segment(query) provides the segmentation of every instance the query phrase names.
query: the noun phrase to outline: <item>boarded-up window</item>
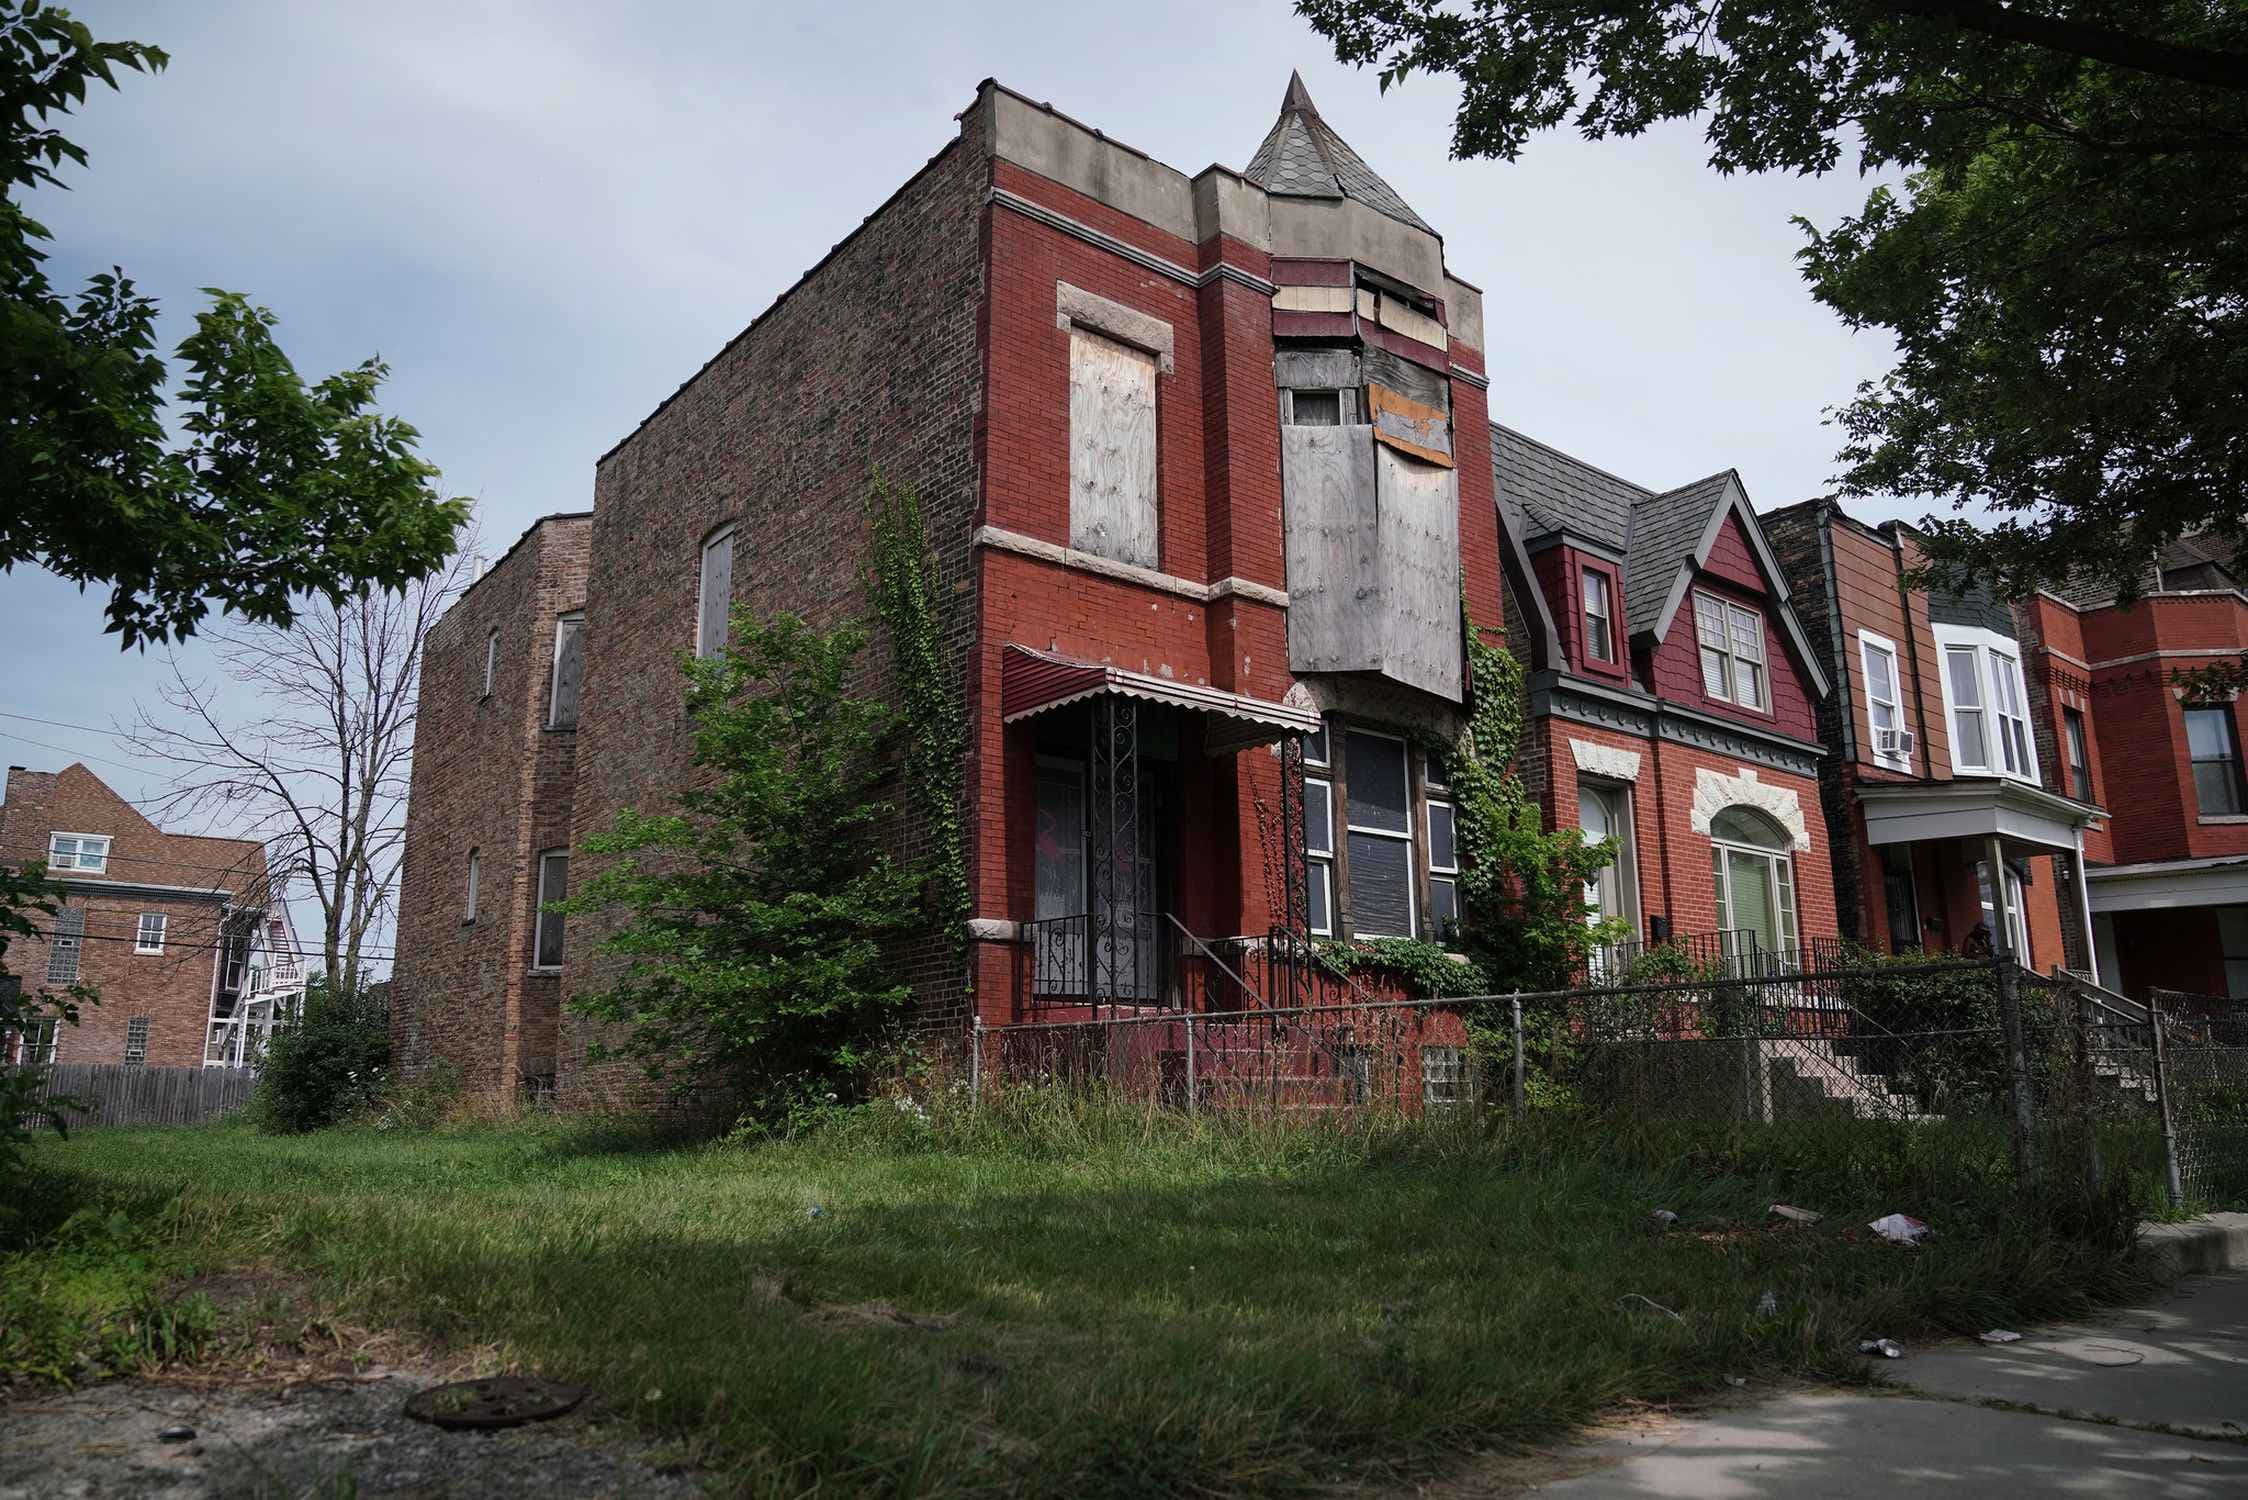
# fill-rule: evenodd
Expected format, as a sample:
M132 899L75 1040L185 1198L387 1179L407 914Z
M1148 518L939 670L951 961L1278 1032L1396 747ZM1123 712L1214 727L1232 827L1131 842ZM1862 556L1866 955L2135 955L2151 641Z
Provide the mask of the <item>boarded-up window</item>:
M1072 547L1103 557L1151 568L1158 565L1157 525L1155 357L1079 327L1071 330L1070 457Z
M732 597L734 527L726 526L710 536L701 548L696 643L696 654L700 657L715 656L728 639L729 611Z
M46 978L48 984L66 985L74 983L79 979L81 950L85 925L85 907L65 907L55 912Z
M560 913L547 910L547 905L567 899L569 854L566 850L543 851L539 858L538 898L540 907L537 919L534 958L534 967L544 969L561 967L564 955L565 917Z
M560 616L557 622L550 699L550 727L558 729L574 729L578 723L580 692L584 662L584 619L581 612Z

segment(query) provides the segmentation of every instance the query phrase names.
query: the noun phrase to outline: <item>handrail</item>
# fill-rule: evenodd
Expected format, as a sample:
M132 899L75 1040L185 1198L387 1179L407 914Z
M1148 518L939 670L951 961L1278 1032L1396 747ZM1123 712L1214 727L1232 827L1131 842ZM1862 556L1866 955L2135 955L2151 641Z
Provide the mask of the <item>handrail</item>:
M1204 940L1185 926L1173 912L1163 912L1162 916L1202 954L1204 958L1232 980L1243 994L1253 999L1257 999L1257 992L1214 952Z
M1379 999L1348 972L1324 960L1312 943L1310 938L1285 927L1268 928L1266 941L1269 955L1270 944L1277 937L1286 941L1290 949L1288 961L1297 962L1297 952L1301 952L1302 960L1316 966L1327 976L1342 983L1348 990L1371 1003Z
M2149 1024L2152 1014L2145 1006L2099 984L2083 974L2057 964L2050 975L2054 980L2066 984L2092 1005L2122 1018L2122 1024L2143 1026Z

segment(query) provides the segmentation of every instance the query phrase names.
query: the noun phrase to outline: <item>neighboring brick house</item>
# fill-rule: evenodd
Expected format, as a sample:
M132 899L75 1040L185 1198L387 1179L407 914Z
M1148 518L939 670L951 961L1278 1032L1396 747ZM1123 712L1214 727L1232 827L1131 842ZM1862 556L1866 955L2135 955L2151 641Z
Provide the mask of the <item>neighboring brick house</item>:
M41 919L42 937L14 942L6 955L11 977L29 990L84 982L99 991L99 1004L84 1008L78 1028L46 1026L41 1034L4 1038L10 1060L186 1066L242 1062L254 1055L274 1020L303 987L285 907L273 899L262 845L255 841L176 834L159 829L81 763L56 773L9 767L0 794L0 862L19 866L43 859L65 896L54 919Z
M866 499L875 474L918 493L940 575L942 648L969 715L964 794L973 910L965 963L941 936L902 955L929 1025L967 1026L1179 1000L1183 956L1255 953L1288 934L1441 937L1455 910L1451 803L1422 743L1458 730L1466 695L1461 600L1491 642L1511 609L1531 612L1545 782L1576 818L1571 737L1599 746L1606 775L1643 750L1645 913L1683 935L1752 927L1766 949L1833 933L1811 703L1824 691L1734 478L1646 499L1647 530L1606 544L1645 567L1612 576L1617 627L1640 676L1616 678L1566 661L1522 538L1499 525L1480 293L1451 270L1442 238L1343 142L1293 79L1277 122L1241 172L1214 166L1190 177L987 80L930 162L598 463L592 515L543 521L449 613L430 642L409 821L394 1011L409 1072L447 1056L468 1077L511 1087L553 1076L565 1102L590 1103L632 1081L586 1062L596 1032L556 1001L613 978L606 917L534 918L537 901L569 887L568 855L624 806L664 807L691 775L678 660L717 641L729 603L827 626L867 615ZM1706 701L1693 632L1702 598L1761 619L1758 704ZM544 728L563 679L582 703L575 732ZM1190 1003L1241 1004L1204 962ZM880 644L863 663L862 689L889 691ZM909 854L924 836L909 808L896 837ZM1743 884L1724 908L1729 848Z
M2102 811L2086 787L2071 797L2046 788L2055 764L2052 745L2035 720L2035 663L2006 606L1985 595L1955 597L1907 587L1905 573L1922 561L1915 531L1899 522L1867 527L1824 498L1767 513L1762 523L1793 585L1797 608L1836 688L1820 707L1817 736L1827 747L1820 778L1830 826L1838 917L1842 934L1883 952L2006 951L2038 969L2091 967L2083 941L2086 854L2103 850Z
M2028 688L2047 786L2109 809L2109 825L2087 837L2088 891L2096 957L2104 982L2138 999L2154 988L2248 999L2248 779L2244 779L2242 745L2248 737L2248 704L2234 696L2200 697L2177 677L2196 668L2238 661L2248 650L2248 580L2227 545L2209 535L2180 538L2148 563L2141 598L2125 607L2103 588L2042 592L2017 607L2021 637L2033 664Z
M1530 726L1523 769L1555 823L1619 842L1618 858L1587 891L1597 916L1622 920L1634 934L1623 954L1644 943L1675 943L1748 966L1795 963L1837 933L1825 818L1819 794L1818 713L1829 685L1737 473L1729 470L1660 493L1619 478L1505 427L1494 427L1492 458L1503 525L1526 549L1536 586L1511 602L1509 629L1529 666Z

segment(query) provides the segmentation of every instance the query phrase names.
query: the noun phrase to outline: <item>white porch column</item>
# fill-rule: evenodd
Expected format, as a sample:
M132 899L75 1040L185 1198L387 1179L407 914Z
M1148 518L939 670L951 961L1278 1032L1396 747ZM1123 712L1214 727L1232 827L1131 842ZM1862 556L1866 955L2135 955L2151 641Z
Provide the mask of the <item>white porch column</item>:
M1994 930L1992 936L1994 951L2019 962L2023 956L2014 950L2011 912L2008 904L2006 871L2000 838L1994 834L1986 837L1984 853L1992 896L1993 922Z
M2088 884L2085 865L2083 831L2080 826L2076 832L2074 860L2075 884L2085 948L2085 956L2089 975L2094 985L2104 985L2106 981L2101 971L2092 913L2089 903Z

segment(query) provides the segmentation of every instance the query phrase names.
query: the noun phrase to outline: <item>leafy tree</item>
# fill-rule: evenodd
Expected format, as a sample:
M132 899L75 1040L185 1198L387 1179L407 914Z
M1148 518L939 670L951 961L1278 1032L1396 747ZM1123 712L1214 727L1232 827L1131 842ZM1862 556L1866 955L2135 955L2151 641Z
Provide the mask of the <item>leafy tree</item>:
M23 1151L34 1129L43 1124L65 1131L67 1113L79 1104L72 1099L45 1097L46 1079L42 1066L15 1066L10 1055L19 1041L49 1026L78 1025L80 1005L96 1003L95 991L78 983L59 993L26 987L9 969L5 957L13 941L43 935L32 914L52 919L63 897L62 888L45 878L44 862L36 861L18 869L0 865L0 1245L12 1237L18 1212L30 1206Z
M272 339L274 316L237 293L218 291L177 352L186 374L175 446L161 416L172 371L154 349L158 305L119 270L94 276L73 299L52 287L43 268L49 231L26 213L19 198L39 186L64 187L60 170L88 159L51 121L83 104L90 85L118 88L120 71L155 72L168 63L164 51L138 42L98 40L66 11L32 0L0 0L0 389L0 571L28 561L80 582L110 585L109 628L127 645L191 635L213 604L259 623L288 625L303 594L340 600L367 587L395 588L430 571L452 553L468 503L435 494L435 469L416 455L416 430L373 406L388 367L374 359L308 386Z
M2155 547L2197 529L2248 540L2248 8L2204 0L1807 0L1739 7L1708 0L1538 0L1300 0L1298 7L1349 62L1378 64L1384 88L1419 70L1455 74L1465 88L1453 138L1456 155L1515 158L1532 132L1568 123L1589 138L1637 134L1658 121L1700 116L1718 170L1827 172L1853 151L1862 170L1907 173L1902 192L1877 186L1860 213L1823 232L1808 224L1800 264L1814 294L1853 327L1885 329L1900 345L1899 364L1840 410L1844 490L1987 505L1997 522L1984 530L1956 514L1930 518L1932 577L1954 587L1981 580L2017 593L2074 576L2100 580L2133 599Z
M587 914L621 911L625 923L600 945L627 962L608 989L571 998L574 1011L630 1028L596 1054L629 1057L681 1095L713 1085L738 1089L749 1120L766 1125L852 1096L883 1026L902 1009L911 992L884 971L884 940L921 925L917 876L882 849L877 828L892 809L878 794L891 769L895 721L886 705L853 697L847 685L868 637L855 625L822 635L789 614L761 624L737 608L729 644L718 655L685 663L699 784L679 796L674 813L621 810L610 830L586 840L588 853L618 856L557 910Z
M250 1113L262 1130L292 1135L324 1128L346 1120L384 1094L388 1079L390 1044L387 1009L363 981L322 973L310 980L297 1016L275 1030L262 1058Z

